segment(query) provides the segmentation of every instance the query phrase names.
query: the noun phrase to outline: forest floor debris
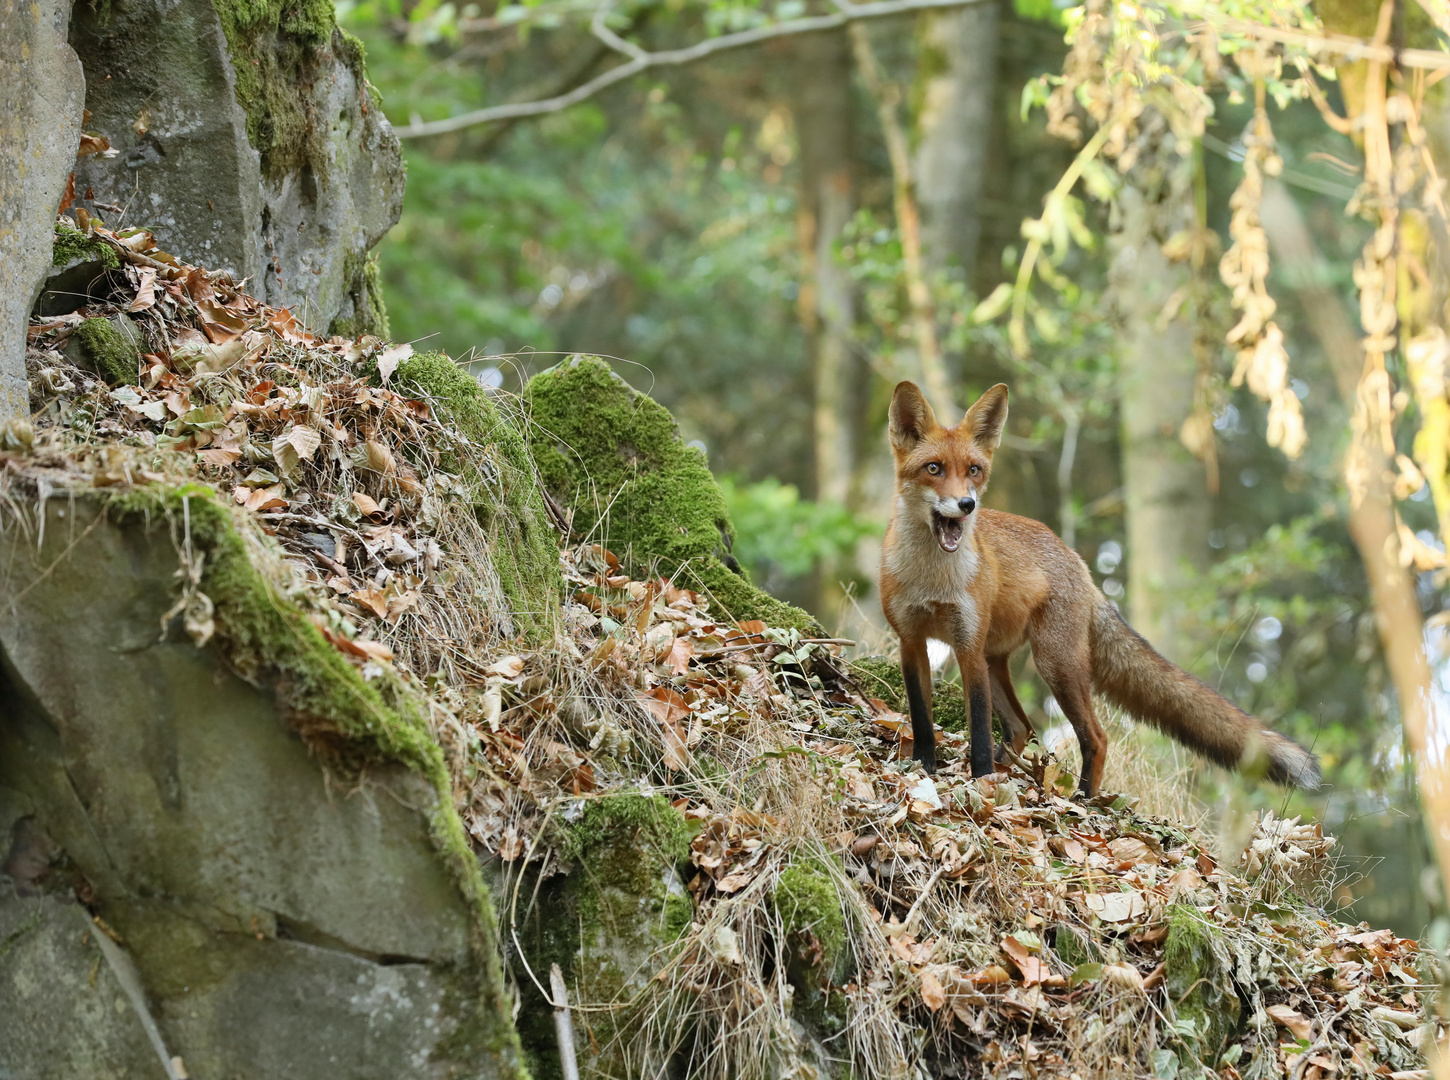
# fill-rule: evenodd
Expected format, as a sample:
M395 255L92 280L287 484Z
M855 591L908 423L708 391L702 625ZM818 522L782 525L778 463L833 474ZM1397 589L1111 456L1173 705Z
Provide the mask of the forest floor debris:
M709 598L661 578L632 578L608 549L586 542L560 552L565 595L550 643L521 648L466 481L447 462L492 451L464 440L431 403L389 387L411 350L374 339L320 338L219 275L179 263L140 230L118 235L81 221L75 228L117 258L103 285L73 311L32 321L29 354L34 422L8 425L0 442L0 497L52 499L72 490L204 482L250 515L281 549L297 595L335 646L363 672L390 666L431 695L434 732L447 753L456 803L478 850L517 873L558 874L568 861L550 857L551 823L601 795L635 790L661 795L692 825L689 928L649 956L646 988L622 1000L576 1000L578 1022L618 1013L632 1022L601 1026L630 1072L673 1059L695 1076L827 1075L844 1066L870 1076L1426 1077L1420 1045L1429 1035L1433 973L1413 942L1383 930L1342 925L1322 909L1334 841L1312 824L1263 815L1240 861L1223 866L1193 828L1138 813L1128 795L1081 801L1054 759L1038 750L995 777L971 779L961 736L942 732L934 778L910 760L910 726L844 657L846 643L714 616ZM120 318L138 331L133 378L78 331ZM212 636L204 610L185 620L198 645Z

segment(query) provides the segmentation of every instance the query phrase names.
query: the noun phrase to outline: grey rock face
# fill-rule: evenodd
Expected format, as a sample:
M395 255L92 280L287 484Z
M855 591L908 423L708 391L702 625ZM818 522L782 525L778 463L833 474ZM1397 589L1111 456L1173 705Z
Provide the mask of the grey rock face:
M251 291L271 305L293 307L302 320L319 331L371 329L365 257L400 216L404 174L398 141L381 110L370 100L360 58L342 33L330 24L310 29L309 44L284 29L230 42L212 0L115 0L76 11L70 37L86 68L91 129L106 137L119 154L84 158L77 164L77 191L108 225L139 225L154 230L162 247L186 261L249 279ZM248 65L247 78L267 80L265 94L238 76L238 64Z
M29 413L24 361L26 322L50 264L52 223L76 152L82 117L84 82L80 64L66 40L70 0L38 0L34 3L0 4L0 418Z
M86 70L89 130L105 136L119 153L115 157L88 156L75 164L79 204L91 209L112 227L139 225L153 229L164 247L188 261L256 280L262 271L259 229L262 206L259 160L247 141L246 117L235 96L235 81L219 17L209 0L123 0L106 5L80 5L73 15L70 39ZM119 213L99 203L123 208Z
M334 777L281 720L273 697L233 676L184 637L162 639L162 621L176 587L177 541L164 526L115 525L93 501L52 498L40 529L0 525L0 790L0 1077L162 1076L161 1056L180 1056L191 1076L383 1078L511 1075L511 1068L477 1031L478 980L469 951L470 909L429 839L428 816L437 796L425 781L400 765L371 767L361 780ZM115 935L140 989L127 995L116 962L98 952L92 911Z

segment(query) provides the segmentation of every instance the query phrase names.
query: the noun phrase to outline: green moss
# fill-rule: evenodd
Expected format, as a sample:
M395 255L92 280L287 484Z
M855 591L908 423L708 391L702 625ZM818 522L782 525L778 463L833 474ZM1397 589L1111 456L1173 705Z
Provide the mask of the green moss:
M348 283L348 292L352 302L353 314L347 318L334 318L328 334L352 338L368 334L387 340L391 334L383 292L379 264L376 254L345 255L343 277Z
M82 321L72 334L71 341L79 352L78 361L85 367L99 375L110 385L138 383L138 365L139 353L133 341L129 339L108 320L103 318L90 318Z
M1097 943L1068 924L1058 924L1054 930L1053 950L1062 961L1070 967L1075 968L1086 963L1100 963L1104 959L1102 951Z
M204 555L201 589L214 603L218 646L229 666L248 681L275 691L280 711L308 742L346 767L379 759L401 762L429 780L438 797L428 813L429 835L472 910L470 943L478 973L478 993L471 1037L482 1040L510 1063L518 1058L517 1039L506 1019L512 1008L503 984L492 903L454 802L444 752L428 730L426 703L394 674L385 670L369 681L323 635L303 610L285 597L254 565L236 510L217 499L209 487L194 484L177 487L151 486L113 498L110 511L119 519L163 517L186 522L191 545Z
M520 930L523 952L536 972L558 963L580 1004L624 1006L666 962L665 954L694 920L694 904L683 886L694 829L663 797L621 792L585 802L577 819L561 825L555 838L555 851L572 865L569 874L542 882ZM638 1018L631 1008L612 1010L586 1009L575 1015L586 1074L624 1075L617 1035L631 1031ZM520 964L517 973L523 999L518 1028L534 1074L542 1079L560 1076L552 1014ZM534 894L535 884L525 881L521 893Z
M441 353L415 355L398 366L392 383L401 393L413 393L431 403L441 416L466 440L467 452L443 465L462 476L473 493L474 511L491 533L491 556L516 623L530 641L545 641L552 633L564 589L559 571L558 534L547 516L529 449L520 432L520 421L503 413L492 397L466 372Z
M818 860L806 858L794 861L780 874L772 899L789 937L809 933L819 945L824 956L823 965L833 969L845 955L846 929L844 909L833 877L828 868Z
M908 710L902 673L898 660L880 656L859 657L850 663L851 672L856 676L867 696L881 699L893 710L904 713ZM944 731L963 732L969 730L968 715L962 688L958 683L934 677L932 709L934 722Z
M1169 928L1164 947L1165 988L1178 1020L1191 1022L1195 1035L1185 1037L1180 1059L1185 1065L1197 1060L1210 1066L1216 1063L1229 1037L1237 1028L1242 1012L1242 1004L1231 978L1227 950L1218 940L1217 932L1197 908L1184 904L1170 904L1164 912Z
M555 499L574 508L574 532L599 540L616 553L636 575L657 571L672 576L682 585L704 591L734 619L761 619L769 625L820 633L820 625L808 613L775 599L752 585L728 554L735 535L722 493L699 449L684 446L672 417L663 406L632 388L599 357L577 356L530 379L523 392L524 407L530 420L529 437L543 482Z
M365 83L361 49L338 30L332 0L216 0L215 6L227 39L234 70L236 98L247 115L247 136L252 147L260 153L264 175L272 179L310 167L320 176L326 173L328 124L310 113L306 97L322 73L324 62L331 53L352 67L361 85Z
M787 978L795 992L794 1006L799 1018L807 1021L822 1034L833 1034L842 1030L846 1018L845 1001L840 988L851 974L852 955L849 949L845 909L837 889L836 877L820 855L797 856L779 875L771 900L783 928L788 959Z
M89 236L59 221L54 228L52 265L63 266L73 261L91 261L100 263L109 269L119 269L119 256L110 245L96 236Z

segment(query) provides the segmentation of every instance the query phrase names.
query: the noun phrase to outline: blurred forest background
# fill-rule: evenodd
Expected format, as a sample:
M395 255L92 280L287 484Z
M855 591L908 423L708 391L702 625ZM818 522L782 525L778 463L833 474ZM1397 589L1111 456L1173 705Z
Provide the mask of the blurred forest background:
M504 393L569 351L608 355L627 379L668 405L726 485L741 538L737 553L760 582L876 652L892 647L875 609L874 562L889 511L890 473L883 432L890 390L899 377L922 379L945 420L998 380L1011 384L1011 418L987 505L1046 521L1082 554L1101 586L1159 648L1241 705L1322 754L1330 786L1311 798L1252 788L1136 735L1169 783L1192 792L1222 830L1256 805L1311 815L1342 840L1340 900L1352 915L1417 937L1440 907L1399 710L1352 521L1344 464L1356 406L1335 377L1334 334L1360 336L1355 265L1383 218L1365 209L1363 135L1325 120L1363 110L1330 60L1296 70L1269 52L1206 63L1168 4L1159 19L1168 90L1133 117L1127 142L1084 156L1094 125L1078 127L1051 101L1085 17L1142 19L1131 4L1062 8L1050 0L992 0L857 21L822 33L774 36L688 64L654 67L558 112L488 124L450 123L476 109L565 94L624 61L628 49L669 49L837 10L788 0L479 3L342 0L338 16L364 43L385 111L404 138L409 170L405 214L379 252L393 337L444 349ZM1408 463L1414 424L1397 426L1399 539L1432 648L1446 596L1433 487ZM1225 13L1433 48L1444 42L1422 4L1209 4ZM1421 91L1429 143L1450 142L1450 122L1432 83ZM1256 340L1290 367L1244 374L1240 349ZM1234 345L1225 339L1266 290L1278 307ZM1026 702L1045 731L1057 723L1040 685ZM1243 214L1244 189L1262 201L1262 231ZM1266 284L1254 260L1265 236L1273 256ZM1404 361L1392 348L1384 363L1401 386ZM1430 648L1438 697L1443 662Z

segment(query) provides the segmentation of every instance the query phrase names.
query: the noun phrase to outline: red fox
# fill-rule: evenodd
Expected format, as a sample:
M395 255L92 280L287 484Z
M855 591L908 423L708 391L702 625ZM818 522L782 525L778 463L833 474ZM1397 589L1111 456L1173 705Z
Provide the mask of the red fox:
M949 643L959 664L970 718L970 762L973 777L992 773L994 762L990 716L994 709L1002 720L1005 741L1020 754L1031 730L1010 678L1009 658L1030 641L1036 668L1077 734L1083 762L1078 791L1089 797L1098 794L1105 762L1107 739L1094 711L1093 691L1210 760L1229 768L1260 766L1270 780L1315 789L1322 775L1316 756L1256 720L1162 656L1128 626L1095 585L1083 560L1044 525L1023 517L979 508L1007 416L1007 387L1001 383L984 392L956 427L943 428L915 383L901 382L895 390L889 413L889 438L895 462L896 499L881 558L880 589L883 612L898 638L916 756L928 773L936 771L927 638Z

